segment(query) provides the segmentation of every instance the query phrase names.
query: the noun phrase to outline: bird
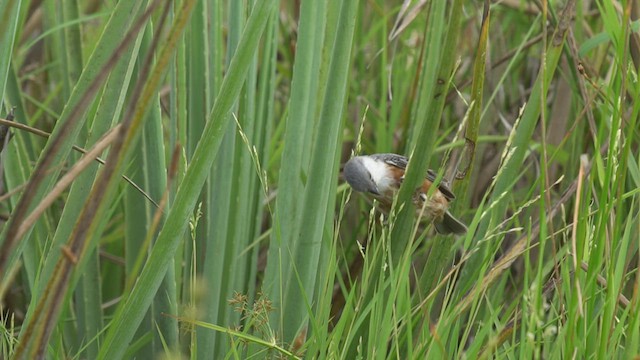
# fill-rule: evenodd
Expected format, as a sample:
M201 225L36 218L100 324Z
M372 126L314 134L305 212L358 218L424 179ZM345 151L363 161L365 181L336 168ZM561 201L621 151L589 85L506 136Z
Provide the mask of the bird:
M394 197L403 181L409 158L401 155L390 153L356 156L351 158L345 165L343 171L344 178L354 191L368 194L378 200L382 211L388 213L391 208ZM412 199L416 209L416 216L424 220L432 221L437 232L441 234L456 234L461 235L467 233L467 227L448 211L449 203L456 198L446 182L442 181L429 198L427 194L437 175L434 171L428 170L422 185L417 189ZM424 205L424 212L421 211Z

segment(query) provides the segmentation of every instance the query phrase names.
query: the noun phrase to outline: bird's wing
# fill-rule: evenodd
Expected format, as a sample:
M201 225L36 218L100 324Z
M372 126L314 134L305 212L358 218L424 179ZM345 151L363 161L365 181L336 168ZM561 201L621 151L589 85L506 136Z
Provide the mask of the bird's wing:
M390 165L401 169L406 170L408 162L408 158L404 156L390 153L386 153L382 154L375 154L370 156L373 158L382 161ZM449 200L455 199L455 196L449 187L448 183L443 179L438 186L438 190ZM437 173L430 169L427 170L426 179L432 182L436 181Z
M378 154L370 155L373 159L382 161L390 165L394 166L403 170L406 170L407 165L409 160L405 157L400 155L389 153L385 153L383 154Z
M449 186L448 182L443 178L440 182L438 186L438 190L450 201L456 198ZM430 169L428 169L426 178L433 183L436 179L437 175L437 173Z

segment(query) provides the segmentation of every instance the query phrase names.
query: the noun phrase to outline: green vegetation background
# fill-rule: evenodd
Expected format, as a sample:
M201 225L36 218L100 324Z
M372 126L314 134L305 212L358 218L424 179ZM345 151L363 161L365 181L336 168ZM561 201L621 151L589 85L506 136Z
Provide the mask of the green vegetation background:
M0 255L0 358L340 358L344 359L503 358L632 358L640 356L639 274L640 215L639 34L640 4L636 1L475 1L295 0L68 1L0 0L0 130L11 133L3 138ZM353 155L394 151L411 157L408 172L390 216L384 217L340 179L341 165ZM470 226L465 237L437 236L431 227L415 224L410 196L428 167L438 171L438 179L449 181L457 197L450 210Z

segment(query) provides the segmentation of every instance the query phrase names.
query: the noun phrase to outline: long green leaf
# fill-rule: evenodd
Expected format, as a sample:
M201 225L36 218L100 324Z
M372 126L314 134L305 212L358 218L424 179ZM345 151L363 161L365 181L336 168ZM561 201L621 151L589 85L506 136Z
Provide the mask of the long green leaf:
M24 193L16 208L16 212L5 227L0 237L0 246L4 249L0 255L0 270L4 267L11 268L21 253L21 248L25 245L25 241L7 237L10 231L16 232L17 226L16 221L20 221L22 216L46 195L60 170L58 164L63 163L71 151L71 147L79 133L85 119L81 114L86 110L87 96L91 94L90 88L106 74L100 73L121 41L119 37L109 35L127 28L134 18L134 9L141 4L134 2L119 2L104 30L100 41L89 60L76 85L57 123L47 144L41 154L37 167L42 168L45 161L53 166L44 178L31 178L30 183L36 188ZM64 138L68 139L63 144L54 144L56 139ZM81 101L85 102L84 107L78 108ZM8 251L16 245L18 251ZM46 170L40 169L41 174ZM66 124L71 119L72 123ZM56 149L51 149L55 145Z
M575 2L569 1L562 16L559 24L548 47L544 71L540 73L534 85L531 95L517 124L517 128L513 133L513 138L509 149L513 149L498 173L492 195L489 202L493 206L491 215L481 222L475 235L477 239L481 239L489 234L489 230L503 222L508 203L503 194L511 190L518 173L520 172L526 152L541 111L542 95L546 93L555 72L564 47L564 41L571 22L570 16ZM469 271L478 272L479 266L485 256L493 253L493 249L497 248L499 244L490 244L484 243L483 251L479 251L472 255L467 264L465 274ZM462 276L466 280L461 288L463 293L474 285L477 279L471 276Z
M263 285L263 290L278 310L272 317L272 326L278 333L282 333L282 319L284 314L281 302L287 287L298 285L282 282L289 278L293 270L291 266L292 261L291 257L296 251L295 239L301 228L302 196L306 180L311 136L316 117L315 112L324 29L325 1L304 0L301 4L300 13L298 45L296 51L292 82L291 97L289 101L289 111L284 139L284 147L278 181L278 189L285 189L280 192L276 200L276 210L268 257L268 262Z
M305 188L304 205L301 222L304 232L300 232L296 240L298 245L294 256L295 273L290 274L288 291L283 300L283 307L287 309L284 319L284 339L293 339L306 322L309 306L316 303L315 291L318 272L323 274L327 268L326 264L319 263L321 249L326 224L333 224L334 209L328 207L330 197L335 193L336 185L333 180L337 177L337 168L335 160L339 154L339 144L342 137L341 128L345 103L354 31L357 16L356 12L358 1L346 0L341 3L334 45L332 50L325 95L311 161L308 181Z
M178 191L172 208L154 246L147 263L130 295L119 308L112 322L98 359L120 358L124 352L142 318L144 311L148 308L178 246L186 228L190 217L219 147L227 121L223 121L231 108L239 93L260 37L270 13L274 9L275 1L265 1L256 4L248 21L240 43L223 82L220 94L217 98L200 141Z
M397 216L394 221L392 236L393 242L391 249L393 262L397 263L402 255L407 249L407 245L410 241L415 211L415 205L409 200L413 195L414 191L424 179L435 144L436 130L439 129L442 107L436 106L436 100L444 94L441 90L449 86L447 81L453 68L452 62L442 63L441 59L443 38L445 27L445 2L432 2L431 6L428 26L425 29L425 41L422 51L422 68L419 69L420 73L419 97L414 106L413 118L414 124L414 133L407 154L410 158L404 181L398 193L397 203L394 209ZM452 37L456 34L455 27L452 27ZM450 25L455 25L457 21L453 21Z
M4 49L0 53L0 106L4 103L6 83L10 68L11 60L13 53L15 35L20 11L21 1L17 0L2 0L0 4L2 24L0 28L0 49Z

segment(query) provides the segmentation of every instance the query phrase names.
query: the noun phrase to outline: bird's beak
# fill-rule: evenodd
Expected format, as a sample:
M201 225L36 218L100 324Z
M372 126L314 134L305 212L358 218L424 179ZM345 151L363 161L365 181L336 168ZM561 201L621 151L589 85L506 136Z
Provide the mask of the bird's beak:
M369 190L369 192L375 195L379 196L381 195L377 189L378 188L373 188Z

